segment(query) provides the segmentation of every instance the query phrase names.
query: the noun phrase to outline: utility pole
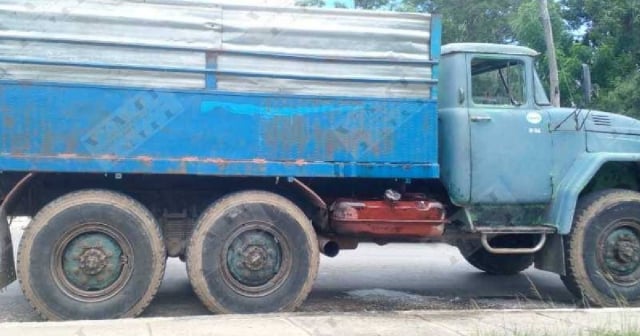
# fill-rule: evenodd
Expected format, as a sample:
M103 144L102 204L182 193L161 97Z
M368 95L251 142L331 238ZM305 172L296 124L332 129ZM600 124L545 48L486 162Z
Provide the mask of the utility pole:
M540 17L543 26L547 51L547 56L549 65L550 83L550 97L552 105L557 107L560 106L560 101L559 78L555 46L550 16L548 8L548 0L539 0L540 10Z

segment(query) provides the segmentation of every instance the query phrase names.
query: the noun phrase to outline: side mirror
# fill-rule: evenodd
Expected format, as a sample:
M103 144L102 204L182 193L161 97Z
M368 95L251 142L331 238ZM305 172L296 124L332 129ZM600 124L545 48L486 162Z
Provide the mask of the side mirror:
M586 64L582 64L583 77L582 78L582 85L584 100L585 104L591 104L592 90L591 74L589 66Z

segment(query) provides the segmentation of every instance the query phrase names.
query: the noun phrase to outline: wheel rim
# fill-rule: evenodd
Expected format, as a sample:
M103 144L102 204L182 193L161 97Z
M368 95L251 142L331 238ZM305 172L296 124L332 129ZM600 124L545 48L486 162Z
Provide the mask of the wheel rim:
M52 257L52 263L53 277L59 287L69 296L77 300L87 302L103 301L114 296L124 287L131 276L133 261L132 246L124 236L117 230L105 224L99 223L82 224L64 234L62 238L56 243L55 251Z
M602 233L598 250L598 260L606 278L615 283L622 286L633 286L640 283L640 223L633 220L622 220L615 223Z
M270 223L262 222L251 222L240 227L232 234L223 248L223 279L233 290L239 294L250 297L266 296L276 290L283 284L291 270L291 255L289 247L283 235Z

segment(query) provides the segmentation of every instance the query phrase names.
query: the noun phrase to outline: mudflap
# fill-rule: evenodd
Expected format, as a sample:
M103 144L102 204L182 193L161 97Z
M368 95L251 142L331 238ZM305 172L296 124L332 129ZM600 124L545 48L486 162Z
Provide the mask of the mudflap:
M535 254L535 267L538 269L555 273L562 276L566 275L566 271L563 236L558 234L547 235L547 240L543 248Z
M4 288L16 280L16 274L14 261L12 240L8 222L6 212L3 206L0 206L0 289Z

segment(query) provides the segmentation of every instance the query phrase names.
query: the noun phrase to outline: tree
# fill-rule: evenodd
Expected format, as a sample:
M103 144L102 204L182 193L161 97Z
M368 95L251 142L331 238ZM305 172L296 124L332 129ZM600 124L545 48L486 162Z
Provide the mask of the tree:
M556 50L555 45L552 25L548 7L548 3L547 0L539 0L540 12L540 17L544 30L544 37L546 44L548 63L550 82L549 80L550 90L550 99L553 106L560 106L560 93L558 73L558 68L556 56Z
M355 0L355 6L356 8L369 9L374 9L383 7L389 5L390 1L391 0Z
M576 79L581 77L583 63L589 63L592 57L592 50L587 46L575 42L575 38L572 34L562 15L561 7L555 1L548 3L548 8L554 43L556 47L556 54L558 65L559 88L561 93L561 106L581 105L581 97L580 88L576 84ZM550 86L549 61L547 55L547 46L544 34L540 34L544 29L539 16L540 11L539 0L528 0L523 2L511 20L510 23L518 43L532 48L542 53L537 62L538 73L548 90Z
M323 7L326 5L325 4L324 0L299 0L295 2L296 6L307 7Z
M631 116L640 117L640 92L631 88L638 84L638 71L640 71L640 1L634 0L560 0L564 16L572 29L585 31L581 41L582 45L590 49L592 53L591 59L592 79L599 92L594 102L597 108L614 112L624 113Z
M515 36L509 22L524 0L487 0L479 1L457 0L403 0L400 10L435 13L442 15L444 28L444 43L461 42L515 43Z

